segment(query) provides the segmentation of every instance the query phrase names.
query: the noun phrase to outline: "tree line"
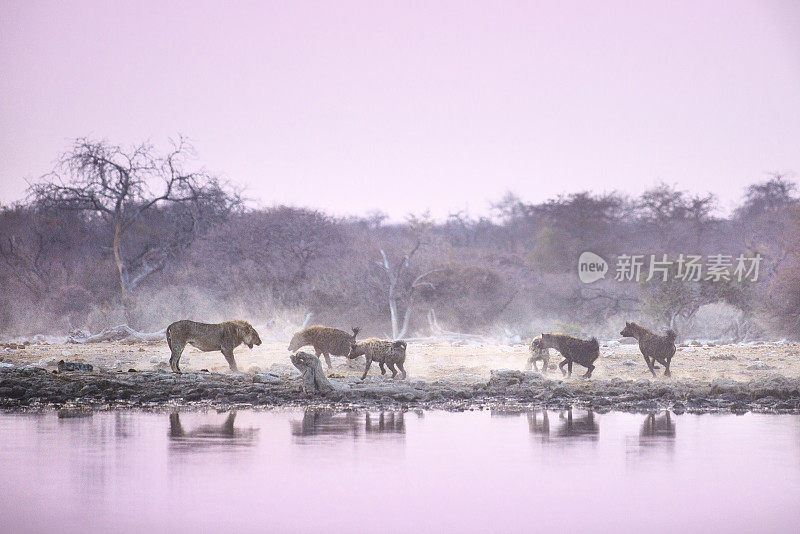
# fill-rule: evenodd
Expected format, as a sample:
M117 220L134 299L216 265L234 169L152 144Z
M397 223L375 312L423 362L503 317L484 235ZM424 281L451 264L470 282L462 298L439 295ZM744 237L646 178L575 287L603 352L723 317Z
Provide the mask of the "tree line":
M771 336L796 337L800 323L800 209L794 181L775 173L745 189L737 209L720 216L714 194L692 194L662 183L635 197L619 192L576 192L534 203L509 193L493 204L491 215L476 218L461 210L438 222L423 214L411 214L401 223L391 222L378 210L365 216L337 218L318 210L285 206L262 209L247 208L240 191L197 166L191 145L181 137L163 154L147 143L130 148L78 138L49 173L30 186L27 199L0 209L0 330L7 334L59 333L75 329L94 331L123 323L140 330L156 330L181 317L210 322L241 316L280 335L305 322L362 327L366 333L397 338L454 332L523 337L545 330L611 336L623 318L638 318L657 328L670 326L686 335L748 339ZM683 254L761 257L758 280L659 279L622 282L612 276L616 257L635 255L675 258ZM577 258L586 250L608 259L612 273L596 283L582 284L577 277Z

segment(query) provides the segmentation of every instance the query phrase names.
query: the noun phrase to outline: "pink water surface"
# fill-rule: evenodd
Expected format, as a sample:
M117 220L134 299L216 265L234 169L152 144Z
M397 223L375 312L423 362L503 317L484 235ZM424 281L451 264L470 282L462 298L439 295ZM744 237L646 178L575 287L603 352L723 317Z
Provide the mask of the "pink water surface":
M460 413L434 412L334 412L280 410L263 412L241 411L237 413L195 412L171 413L105 412L77 418L59 418L55 412L38 415L0 414L0 531L5 532L440 532L796 532L800 514L800 417L779 415L679 415L589 414L585 411L512 413L484 411Z

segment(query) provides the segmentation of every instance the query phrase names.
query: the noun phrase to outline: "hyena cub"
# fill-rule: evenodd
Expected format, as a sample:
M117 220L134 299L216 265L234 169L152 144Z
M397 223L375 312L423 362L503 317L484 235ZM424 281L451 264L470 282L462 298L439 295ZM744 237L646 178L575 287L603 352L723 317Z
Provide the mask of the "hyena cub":
M352 334L345 331L330 327L322 326L311 326L294 334L292 339L288 348L289 352L294 352L306 345L312 345L316 353L316 356L324 355L327 367L330 369L332 366L330 355L342 356L348 356L360 329L356 327L352 328Z
M662 336L655 333L633 322L626 322L626 326L619 334L624 337L631 337L637 339L640 350L653 376L656 376L654 364L656 360L665 366L664 376L671 376L670 365L672 358L676 352L676 348L675 344L676 334L674 330L667 330L666 334Z
M554 348L565 358L559 365L562 374L566 374L563 366L568 365L569 376L571 376L573 362L577 363L587 368L587 372L582 376L589 379L595 367L593 363L599 356L599 344L596 338L592 338L589 340L584 340L571 336L563 334L548 334L546 333L541 335L541 341L540 345L544 349Z
M375 338L370 338L354 344L351 349L347 357L353 359L363 354L366 359L366 364L364 372L361 378L364 381L373 360L378 362L382 374L385 374L384 364L386 364L392 372L392 379L397 376L396 364L402 374L402 379L406 378L407 374L403 366L405 361L407 344L403 341L392 341L382 340Z
M527 370L532 370L539 371L536 362L541 360L542 364L542 368L541 372L547 372L549 363L549 349L542 346L542 340L540 335L532 340L529 348L531 355L527 363Z

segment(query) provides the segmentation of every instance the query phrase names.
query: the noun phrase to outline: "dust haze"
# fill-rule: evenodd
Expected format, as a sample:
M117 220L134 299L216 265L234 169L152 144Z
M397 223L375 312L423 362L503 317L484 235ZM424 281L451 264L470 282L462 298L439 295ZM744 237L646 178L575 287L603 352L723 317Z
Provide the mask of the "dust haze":
M187 140L181 138L165 150L144 144L132 148L79 138L48 174L33 182L26 197L0 210L0 332L7 337L38 334L61 335L71 331L96 332L122 323L144 332L163 330L171 321L186 318L210 323L239 317L257 325L268 339L286 339L302 324L326 324L346 329L360 325L364 334L392 338L468 339L473 336L501 341L521 341L548 330L613 339L626 320L637 320L655 329L674 328L681 339L745 341L796 337L800 320L799 206L793 176L777 173L754 178L735 210L721 215L714 190L697 196L665 182L635 197L623 191L568 191L554 198L527 199L499 190L490 214L477 216L461 211L436 221L424 213L410 213L403 222L390 222L379 206L356 206L347 218L296 206L248 207L247 192L202 170L202 155L195 156ZM634 254L676 257L682 254L762 257L758 280L622 281L614 279L615 258ZM593 284L580 283L576 262L583 251L594 252L609 261L609 274Z

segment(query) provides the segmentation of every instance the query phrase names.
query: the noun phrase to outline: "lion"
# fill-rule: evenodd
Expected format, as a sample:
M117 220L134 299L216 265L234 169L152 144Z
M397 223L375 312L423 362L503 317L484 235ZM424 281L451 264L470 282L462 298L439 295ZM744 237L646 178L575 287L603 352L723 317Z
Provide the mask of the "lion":
M171 351L170 366L173 372L180 373L179 362L182 353L187 343L204 352L220 350L228 363L232 371L239 372L232 352L235 348L244 342L251 350L254 345L261 345L261 340L258 333L248 322L241 320L228 321L217 324L209 324L185 320L181 320L168 325L166 332L167 342Z
M312 345L318 358L321 354L324 356L328 369L332 369L332 364L330 359L330 355L342 356L348 356L353 345L360 330L357 326L352 328L353 333L349 334L348 332L331 327L315 325L295 333L291 340L288 350L293 353L305 345Z

